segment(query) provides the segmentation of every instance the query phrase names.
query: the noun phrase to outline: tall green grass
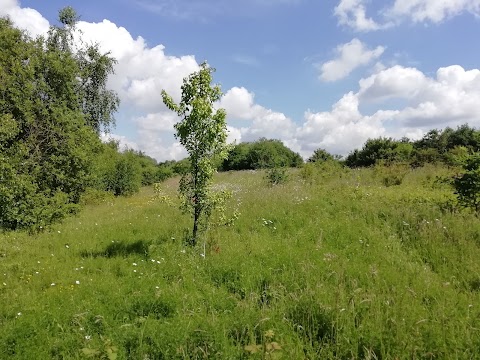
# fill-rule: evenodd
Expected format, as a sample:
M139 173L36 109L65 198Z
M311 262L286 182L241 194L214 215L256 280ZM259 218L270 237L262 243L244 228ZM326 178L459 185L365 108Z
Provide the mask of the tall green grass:
M436 177L451 174L449 169L432 167L412 170L382 168L354 170L326 166L292 172L286 185L269 186L262 172L234 172L218 174L216 182L234 192L230 207L241 211L234 226L210 229L205 244L193 249L184 245L185 232L192 222L174 206L155 200L150 188L131 198L106 199L103 203L89 206L77 216L36 236L14 231L0 236L0 358L13 359L357 359L480 359L480 221L476 215L456 209L453 192ZM161 187L175 202L176 181L170 180ZM384 181L393 176L401 180Z

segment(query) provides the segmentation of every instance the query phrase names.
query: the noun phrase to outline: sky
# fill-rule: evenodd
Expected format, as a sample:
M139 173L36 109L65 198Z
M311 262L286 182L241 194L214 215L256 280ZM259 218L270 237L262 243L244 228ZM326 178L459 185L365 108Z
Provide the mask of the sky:
M218 106L226 110L230 142L254 141L262 137L282 140L286 145L307 159L318 147L342 156L361 146L370 138L385 137L419 139L430 129L454 128L464 123L480 128L480 48L477 43L480 32L480 0L140 0L84 0L80 1L0 0L0 16L9 16L16 26L35 36L46 34L50 25L57 24L58 10L71 5L80 16L79 28L85 41L100 44L102 51L108 52L119 61L107 85L120 96L121 105L116 117L116 128L101 137L118 139L122 145L142 151L160 161L184 158L187 154L174 136L174 125L179 119L162 104L161 92L164 88L178 103L183 79L196 70L204 60L215 68L214 82L220 84L224 95Z

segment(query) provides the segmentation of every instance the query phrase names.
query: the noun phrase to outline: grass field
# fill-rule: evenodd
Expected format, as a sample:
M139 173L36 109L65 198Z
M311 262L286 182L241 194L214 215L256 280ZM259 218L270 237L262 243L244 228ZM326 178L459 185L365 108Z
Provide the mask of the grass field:
M119 198L88 206L78 215L38 235L15 232L0 234L0 359L407 359L480 359L480 219L473 214L456 209L452 190L435 179L449 174L453 170L431 167L408 171L400 185L391 186L392 171L384 168L353 170L326 167L292 172L286 185L268 186L262 172L235 172L218 174L215 182L234 191L230 208L239 210L240 216L233 226L213 229L208 233L206 246L185 247L183 239L192 220L177 209L175 178L161 185L164 193L172 195L173 205L153 199L153 191L147 188L131 198Z

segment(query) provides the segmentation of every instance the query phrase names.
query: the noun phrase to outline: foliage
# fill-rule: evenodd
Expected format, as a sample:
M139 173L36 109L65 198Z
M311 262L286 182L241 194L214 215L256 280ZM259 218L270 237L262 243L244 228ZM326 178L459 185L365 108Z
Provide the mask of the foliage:
M80 37L77 36L77 43L74 42L75 36L75 32L81 34L76 28L76 24L79 18L74 9L69 6L59 11L59 18L61 26L51 26L47 40L47 46L50 51L58 51L71 57L75 60L76 68L76 80L74 89L77 95L77 101L84 116L86 124L92 128L98 135L103 130L108 131L116 123L113 114L117 111L119 104L119 96L113 91L106 88L108 76L114 73L114 67L116 60L111 57L109 53L102 54L98 44L85 44Z
M288 178L287 169L284 167L274 167L269 169L268 169L266 173L266 178L269 184L272 185L278 185L287 182Z
M299 154L294 152L283 144L280 140L262 138L257 141L250 143L241 143L233 147L229 153L228 158L223 161L222 170L226 171L233 170L248 170L279 167L298 167L304 162Z
M75 27L78 17L72 8L68 7L59 12L60 26L52 26L46 38L32 39L12 26L8 19L0 19L0 46L2 50L0 57L0 160L0 183L0 228L13 229L22 228L39 229L77 210L81 195L92 181L95 155L101 151L102 146L98 137L101 127L108 129L113 123L113 114L119 105L116 94L106 89L107 76L112 73L115 60L105 54L101 55L97 46L74 45Z
M337 160L338 156L330 154L329 152L322 148L318 148L320 149L316 149L312 155L307 161L313 163L317 162L321 162Z
M214 110L214 103L220 99L222 95L219 85L211 85L213 69L209 67L207 63L202 63L199 71L184 79L182 87L182 94L180 103L176 104L166 92L162 90L162 97L166 106L177 114L182 119L175 125L176 137L188 152L190 164L188 172L182 175L178 191L183 199L183 209L193 215L192 245L196 244L198 231L206 228L215 202L212 197L211 185L217 162L227 158L228 148L226 144L227 135L225 110L221 109Z
M390 163L397 161L405 161L409 159L410 155L413 150L413 146L409 143L396 141L390 138L378 138L376 139L369 139L364 145L361 150L355 150L346 157L345 164L350 167L366 167L374 165L381 161Z
M0 46L2 50L0 57L0 135L1 139L0 152L0 176L1 180L0 195L2 205L0 209L0 227L11 229L26 227L37 229L62 218L76 209L81 193L85 190L92 168L92 158L99 148L101 142L91 128L85 126L84 118L79 106L76 90L77 80L77 63L70 53L54 48L46 48L43 39L32 40L18 30L14 29L9 20L0 19Z
M453 185L460 205L472 209L478 213L480 210L480 154L476 153L468 157L463 167L463 174L456 176L453 181Z
M442 163L453 166L461 165L469 154L480 151L480 131L479 131L465 124L453 129L448 127L442 130L433 129L429 131L420 139L416 141L411 141L407 138L396 140L389 138L368 139L361 150L356 149L349 154L345 162L348 167L367 167L382 162L387 164L408 162L414 167L420 167L426 164L433 164Z
M148 158L141 153L131 150L120 151L118 142L111 141L103 145L96 157L92 180L90 184L93 188L103 191L110 192L116 196L124 195L127 196L139 191L141 185L150 185L157 181L156 173L158 170L155 164L155 160Z

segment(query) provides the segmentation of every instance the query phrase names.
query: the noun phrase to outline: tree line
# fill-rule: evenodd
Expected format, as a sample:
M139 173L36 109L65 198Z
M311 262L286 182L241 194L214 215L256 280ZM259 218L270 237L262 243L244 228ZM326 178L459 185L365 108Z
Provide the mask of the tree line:
M349 167L368 167L379 163L390 164L396 162L402 162L407 163L414 167L424 166L427 163L442 163L448 165L461 165L469 155L476 153L480 150L480 132L467 124L463 124L455 129L448 127L442 130L433 129L427 132L421 139L414 141L404 138L398 140L383 137L367 140L361 149L357 149L351 152L344 160L345 165Z

